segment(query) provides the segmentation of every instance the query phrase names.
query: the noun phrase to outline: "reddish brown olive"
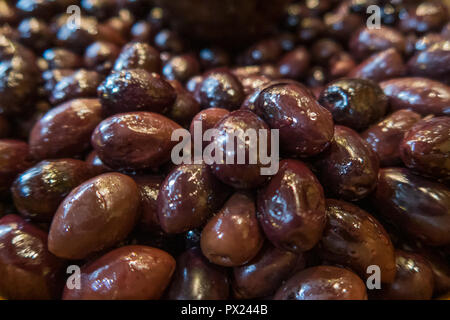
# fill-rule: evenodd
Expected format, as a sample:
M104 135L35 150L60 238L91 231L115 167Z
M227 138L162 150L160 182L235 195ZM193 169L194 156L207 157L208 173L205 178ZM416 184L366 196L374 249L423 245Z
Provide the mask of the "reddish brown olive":
M107 173L86 181L70 192L59 207L53 219L49 233L48 246L50 251L57 256L69 259L83 259L96 252L109 248L125 238L137 222L140 202L138 188L135 182L127 176L117 173Z
M162 183L164 179L162 176L150 175L141 175L133 177L133 178L137 185L139 190L140 198L140 212L141 210L139 225L140 228L146 231L151 231L160 230L160 227L157 209L157 200L160 188Z
M113 250L96 260L88 264L81 269L80 289L69 289L65 288L63 295L63 300L156 300L161 297L169 283L172 275L175 270L175 259L168 253L159 249L140 245L134 245L130 246L126 246Z
M161 70L161 61L159 52L154 48L146 43L140 42L134 42L128 44L123 47L115 63L114 68L115 71L120 71L128 69L137 69L137 68L146 70L148 72L154 72L159 73Z
M208 260L216 264L229 267L242 265L254 258L263 245L263 236L260 229L256 215L255 204L253 198L243 193L236 193L226 202L221 210L213 217L208 222L203 229L201 236L201 250Z
M30 157L28 144L24 142L19 140L7 139L0 139L0 182L0 195L8 191L12 182L13 182L17 175L31 167L33 162L31 157Z

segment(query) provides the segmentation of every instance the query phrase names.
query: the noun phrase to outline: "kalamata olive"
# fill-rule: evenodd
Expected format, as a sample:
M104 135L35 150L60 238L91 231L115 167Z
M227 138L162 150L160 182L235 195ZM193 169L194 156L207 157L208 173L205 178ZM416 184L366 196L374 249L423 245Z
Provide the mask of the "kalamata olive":
M267 38L269 39L262 40L258 42L246 50L241 57L239 57L241 64L246 65L259 65L269 63L276 62L282 53L282 49L281 44L276 38Z
M92 175L89 168L85 162L72 159L61 159L57 160L49 160L43 161L19 175L13 184L11 189L15 206L20 213L26 217L39 221L50 221L58 208L59 205L68 193L83 182L89 179Z
M181 39L176 33L172 31L167 29L163 29L156 34L154 38L154 43L157 49L161 51L166 51L177 54L182 52L185 46L185 45Z
M102 119L101 114L101 106L98 99L75 99L62 104L48 111L34 126L31 132L29 140L31 154L34 158L39 159L59 158L76 156L83 152L89 147L91 134Z
M132 8L128 7L120 9L114 16L110 16L104 23L105 25L109 27L120 35L125 39L129 38L131 28L135 20L135 14L129 10ZM143 1L139 0L137 1L128 1L135 4L142 3ZM141 14L139 17L143 16Z
M112 168L125 169L143 169L162 165L170 159L172 149L177 143L177 141L171 141L172 132L177 129L182 129L179 125L171 120L159 114L148 112L129 112L115 115L106 119L99 124L92 135L92 145L100 158L106 165Z
M198 75L191 78L187 81L185 86L188 91L192 93L195 94L197 88L203 80L203 76L202 75ZM199 103L200 103L200 99L196 96L194 95L194 96Z
M389 79L404 76L406 72L406 67L400 53L395 48L391 48L374 54L365 60L351 71L348 76L354 78L360 78L372 80L378 82Z
M325 14L323 20L325 24L327 30L327 34L332 37L344 41L348 39L354 31L358 29L363 25L363 21L362 17L356 14L346 11L341 13L338 9L336 12L332 12ZM345 1L343 4L345 5Z
M77 28L73 26L73 21L68 20L66 23L62 24L57 32L57 43L63 47L70 49L81 54L90 44L96 41L104 41L113 43L119 46L123 45L125 41L121 35L109 26L99 23L95 17L80 15L79 27Z
M48 246L50 251L57 256L69 259L83 259L94 253L110 247L124 239L132 229L137 221L140 198L137 185L130 177L117 173L107 173L86 181L71 191L61 204L55 214L49 231Z
M329 79L328 70L321 66L313 66L308 72L307 76L305 81L308 87L314 87L323 86L329 82Z
M202 108L209 108L213 107L231 110L238 109L245 97L242 85L238 79L230 72L225 69L214 69L203 75L204 78L197 88L198 94Z
M379 28L371 28L365 27L354 33L350 40L349 46L352 54L359 59L363 59L369 57L371 54L391 48L395 48L398 52L403 53L405 49L406 42L404 37L401 33L394 29L386 26L382 26Z
M252 75L241 79L240 80L243 86L245 95L248 95L254 92L254 90L260 89L270 83L272 81L267 76L261 75Z
M169 109L167 116L174 121L184 127L188 127L190 125L191 121L196 114L200 111L200 105L194 97L192 93L188 92L181 83L175 80L170 81L170 83L176 92L176 100Z
M315 63L319 65L326 66L331 58L336 55L340 53L343 49L340 44L333 40L328 38L320 39L313 44L311 48L311 55L312 59Z
M175 56L170 59L164 66L162 70L162 73L166 79L171 80L177 80L184 83L192 77L199 73L200 73L200 65L197 59L193 55L187 54Z
M32 161L29 155L29 149L28 144L24 142L19 140L5 139L0 139L0 144L0 195L7 191L17 175L32 166Z
M257 201L259 221L266 236L276 247L286 250L298 253L312 249L320 240L325 223L325 203L323 190L318 180L305 164L296 160L281 160L278 173L272 178L268 185L259 191Z
M118 8L117 7L118 4L116 0L81 0L81 6L85 12L90 15L94 16L100 20L103 20L109 16L113 15Z
M274 297L274 300L367 300L367 294L365 284L357 275L350 271L345 269L331 266L317 266L301 271L288 280L277 292Z
M427 260L419 254L410 253L400 250L396 250L396 276L394 282L387 284L383 284L379 290L374 289L368 292L371 299L404 300L431 300L433 293L434 279L432 270Z
M22 20L17 29L20 35L20 42L28 47L32 48L37 51L41 51L51 45L54 37L48 25L43 21L34 17Z
M194 116L191 123L190 128L190 133L193 137L195 133L194 129L194 125L196 122L200 123L202 128L202 132L205 132L210 129L214 128L217 123L230 113L228 110L220 108L209 108L201 111ZM209 143L205 141L203 143L203 147L206 147Z
M402 141L405 134L415 123L421 119L421 116L417 113L413 111L404 109L405 110L399 110L393 113L381 121L367 129L361 134L362 138L366 140L372 148L378 155L382 167L399 165L401 162L399 146Z
M0 70L0 113L5 114L22 114L28 111L31 107L36 95L37 82L37 68L34 55L31 51L12 41L3 36L0 36L0 58L2 61L2 66Z
M54 105L59 104L66 101L78 98L85 98L96 97L97 93L97 88L104 78L98 73L94 71L89 71L84 69L80 69L74 73L63 78L56 84L48 100Z
M442 117L429 118L418 122L407 132L400 146L400 153L403 161L408 168L434 178L450 181L450 117Z
M42 73L41 75L43 82L43 89L47 95L51 95L51 94L55 87L57 83L58 83L64 78L72 75L77 71L70 69L50 69L52 70L47 70Z
M132 69L111 73L98 88L98 95L102 105L103 113L108 116L120 113L138 111L148 111L160 113L173 104L176 98L176 93L172 86L159 75L155 73L150 73L142 69Z
M92 69L100 73L108 73L112 68L119 54L120 49L115 44L101 41L98 41L93 43L87 47L84 56L84 63L87 68Z
M43 18L47 18L53 14L54 14L56 9L58 9L57 5L57 1L35 0L19 0L16 4L16 8L18 11L19 15L24 16L34 16Z
M315 167L318 171L318 177L325 189L329 195L351 201L362 199L372 192L376 186L379 166L379 160L377 155L363 139L354 131L349 128L341 126L335 126L334 137L329 148L319 155L314 164Z
M341 51L336 55L331 58L328 63L329 69L329 75L330 79L336 79L344 77L348 74L354 69L356 64L355 61L351 55L344 51Z
M0 294L7 299L19 300L28 299L39 299L37 300L57 298L61 284L61 270L64 262L50 253L47 248L47 234L18 216L10 214L0 219L0 241L2 244L0 247L0 273L1 277L0 286Z
M432 270L434 278L434 294L443 294L450 291L450 267L447 260L442 256L435 252L429 248L422 248L418 249L414 248L412 252L417 253L426 259L430 266ZM410 248L405 248L409 251L410 251Z
M98 156L97 152L94 149L93 151L89 153L85 160L89 168L94 174L95 175L99 175L103 173L115 171L110 168L104 164Z
M226 50L216 47L209 48L205 48L200 50L199 54L200 62L201 66L205 69L209 69L223 67L227 66L230 62L230 58Z
M4 25L9 24L15 24L18 20L18 13L14 6L14 3L10 3L7 1L4 1L0 2L0 24Z
M138 22L134 23L130 31L131 39L135 42L140 42L147 43L151 41L154 37L156 32L156 28L153 27L149 22L145 21L136 21Z
M278 69L281 76L288 78L295 79L299 79L305 76L310 63L310 56L307 50L303 47L298 47L289 52L284 55L278 63Z
M62 48L52 48L44 51L42 56L48 64L48 69L75 69L81 67L83 62L80 56L66 49Z
M374 206L378 209L378 213L393 224L399 227L403 232L412 237L434 246L442 246L450 244L450 213L449 209L450 201L450 189L444 185L413 174L412 172L404 168L388 168L379 170L378 186L375 193L371 197Z
M343 78L328 84L321 94L318 101L324 107L332 113L334 122L337 124L347 126L358 131L366 129L370 125L379 120L385 115L388 107L388 100L381 89L378 84L372 81L363 79L347 78Z
M414 45L414 50L418 52L421 52L426 50L433 45L438 42L444 41L445 37L442 35L438 33L429 33L418 39L417 40Z
M427 49L425 51L419 52L408 61L408 69L410 74L414 76L420 76L434 78L446 78L450 77L450 39L448 40L441 41L432 45Z
M420 2L416 5L411 6L406 9L401 11L399 15L400 20L399 27L404 32L410 32L423 33L440 29L448 20L448 7L441 1L432 0L430 1Z
M177 167L170 172L161 186L157 202L158 216L162 229L168 233L181 233L202 226L205 221L214 213L218 210L229 195L230 190L213 176L206 164L185 164Z
M175 270L175 259L166 252L159 249L140 245L131 245L122 247L109 252L98 259L88 264L81 269L80 289L71 289L65 288L63 295L63 300L152 300L159 299L168 285L172 275Z
M326 31L326 27L322 20L318 18L312 17L306 17L301 20L300 25L298 29L298 37L302 43L307 43L311 42L321 36Z
M298 255L291 252L279 249L267 244L260 251L256 257L247 264L233 269L233 279L232 284L234 296L239 299L245 299L260 298L268 296L272 294L281 286L282 282L292 275L294 270L298 271L304 268L305 260L302 254Z
M425 116L431 114L438 116L443 115L450 115L450 87L440 82L431 80L426 78L414 77L407 77L405 78L397 78L381 82L380 85L386 95L389 99L389 105L392 110L409 109Z
M159 52L154 48L146 43L140 42L135 42L127 44L123 47L121 52L115 63L114 68L115 71L121 71L127 69L137 69L135 68L143 69L149 72L155 72L159 73L161 69L161 61Z
M171 300L226 300L229 296L229 281L226 269L210 263L203 255L199 248L191 248L183 253L177 260L177 267L167 294L167 298Z
M355 205L340 200L327 199L326 203L327 223L319 247L319 254L323 260L329 263L333 263L348 267L365 279L371 275L368 271L369 266L375 265L380 268L380 272L381 281L385 283L393 283L396 273L394 248L388 234L381 224L372 216Z
M230 113L217 123L214 128L218 131L213 137L210 145L205 151L210 157L207 164L210 164L211 171L223 182L238 189L246 189L258 187L266 181L270 175L274 174L277 159L272 156L278 152L275 139L272 147L272 135L269 128L265 122L251 111L245 110L238 110ZM261 154L261 150L265 150L265 155Z
M5 116L0 115L0 139L2 139L8 137L11 131L11 127L9 122Z
M256 256L263 244L264 239L256 216L255 203L252 197L243 193L235 193L224 205L222 209L213 217L210 219L203 229L201 236L201 250L208 260L215 264L231 267L232 266L239 266L247 263Z
M159 193L160 187L163 182L164 178L162 176L152 175L141 175L133 177L133 178L137 185L139 190L140 198L140 208L141 214L139 224L140 228L145 231L152 231L160 229L157 208L157 198Z
M320 105L315 99L307 88L297 83L279 83L266 87L259 95L255 102L255 112L268 124L271 129L279 129L280 142L282 150L295 155L304 157L314 155L320 153L328 146L333 135L333 122L331 113Z

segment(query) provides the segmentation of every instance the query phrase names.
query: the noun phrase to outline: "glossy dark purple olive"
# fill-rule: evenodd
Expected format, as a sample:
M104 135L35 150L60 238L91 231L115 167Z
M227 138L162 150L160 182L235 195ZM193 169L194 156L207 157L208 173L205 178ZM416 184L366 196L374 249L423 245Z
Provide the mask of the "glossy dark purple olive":
M39 52L48 47L52 44L54 36L49 27L44 21L33 17L27 19L23 19L17 28L20 34L20 42L29 47Z
M450 117L437 117L429 119L425 119L418 122L407 132L400 146L400 153L403 161L408 168L428 176L443 180L450 181Z
M200 73L200 65L197 59L193 55L185 54L184 55L176 56L172 57L164 66L162 70L162 73L166 79L171 80L177 80L181 82L181 83L185 83L188 79Z
M98 88L98 95L102 105L103 113L108 116L119 113L139 111L145 111L161 113L173 104L176 98L176 93L172 86L159 75L155 73L150 73L142 69L132 69L111 73Z
M450 38L436 43L432 45L427 49L421 52L419 52L408 61L408 69L410 74L414 76L420 76L438 79L442 78L442 79L450 77Z
M278 63L278 70L281 76L292 79L299 79L305 76L310 63L310 56L307 50L303 47L298 47L287 53L282 57Z
M322 187L317 179L307 166L301 162L296 160L281 160L278 173L271 179L267 186L259 190L257 202L258 217L263 230L269 241L278 248L298 253L312 249L317 244L321 237L326 220L325 211L325 201Z
M154 38L154 43L157 49L161 51L166 51L177 54L182 52L185 46L185 45L181 39L176 33L172 31L167 29L163 29L156 34Z
M82 67L83 62L80 56L67 49L61 48L52 48L44 51L42 56L48 64L48 69L76 69Z
M388 107L388 100L381 89L378 84L370 80L350 78L343 78L335 81L329 84L322 92L318 100L320 104L331 112L335 123L341 125L346 126L358 131L364 130L370 125L379 120L385 115Z
M447 22L449 17L448 8L442 1L431 0L431 1L420 2L415 5L410 6L401 12L399 16L400 22L399 27L404 32L410 32L423 33L431 31L438 30Z
M24 142L19 140L7 139L0 139L0 155L1 153L0 162L0 195L8 191L11 184L14 180L17 175L32 166L32 158L30 157L28 144Z
M203 255L199 248L191 248L183 253L177 260L177 266L170 286L166 295L168 299L173 300L225 300L229 298L229 281L226 269L210 263Z
M288 280L284 285L282 285L275 295L273 300L367 300L367 294L364 282L354 273L345 269L331 266L317 266L301 271Z
M199 53L199 57L201 66L205 69L209 69L223 67L227 66L230 62L230 58L227 51L217 47L210 48L206 48L202 49Z
M319 255L326 262L348 267L352 270L359 274L362 279L368 278L371 274L367 271L369 266L376 265L381 269L380 278L383 283L391 283L394 281L396 272L394 247L387 232L379 222L372 216L355 205L340 200L327 199L326 204L327 222L324 233L319 245Z
M438 246L444 246L450 244L450 213L449 209L450 203L450 189L444 185L413 174L410 170L403 168L387 168L380 170L379 174L378 185L376 191L371 197L374 206L378 209L378 213L400 229L409 236L421 240L429 245Z
M137 69L135 68L143 69L149 72L155 72L159 73L161 69L161 61L159 52L154 48L146 43L138 42L134 42L128 44L123 47L120 54L115 63L114 68L115 71L121 71L127 69Z
M411 110L403 109L394 112L376 124L364 131L361 135L376 153L377 153L380 160L380 166L384 167L389 166L393 166L401 164L400 151L399 146L402 141L405 134L415 123L421 119L421 115Z
M106 74L112 69L117 58L119 54L120 48L114 44L106 42L99 41L93 43L87 47L84 56L84 63L86 68L92 69L100 73Z
M302 157L312 156L321 152L328 146L333 135L333 122L331 113L320 105L312 95L309 90L300 84L295 82L287 83L280 82L267 87L260 92L255 102L255 112L268 124L271 129L278 129L279 133L281 149L288 153Z
M331 196L351 201L362 199L372 192L377 184L377 178L379 166L379 160L377 155L371 148L356 132L349 128L341 126L335 126L335 130L334 137L329 148L317 157L314 165L318 172L318 177L327 193Z
M247 263L254 258L262 247L264 239L256 216L255 203L253 197L243 193L235 193L224 205L220 211L208 221L202 231L201 238L201 249L203 253L210 262L220 265L229 267L242 265Z
M200 165L194 164L185 164L177 167L170 172L161 186L159 194L157 207L159 220L162 228L166 233L181 233L202 226L210 216L218 210L229 195L230 189L224 185L213 175L205 164Z
M160 230L159 220L158 216L157 207L157 199L161 185L164 179L162 176L152 175L141 175L133 177L133 178L137 185L139 190L140 198L140 206L141 214L139 224L140 228L145 231L150 231Z
M85 162L79 160L69 159L60 159L58 160L49 160L43 161L19 175L13 184L11 189L15 206L22 215L37 221L50 221L58 208L59 205L71 190L90 178L92 174L89 168Z

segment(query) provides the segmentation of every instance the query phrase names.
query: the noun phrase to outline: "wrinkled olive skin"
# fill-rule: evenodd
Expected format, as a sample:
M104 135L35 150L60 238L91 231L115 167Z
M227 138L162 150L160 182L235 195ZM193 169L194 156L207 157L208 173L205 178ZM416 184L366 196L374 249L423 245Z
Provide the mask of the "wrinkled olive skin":
M63 78L56 84L51 93L49 100L53 105L59 104L66 101L78 98L88 98L97 96L97 88L104 78L98 73L94 71L89 71L84 69L80 69L74 73Z
M321 152L329 145L333 135L333 122L331 113L319 104L309 90L300 84L294 82L290 83L280 83L269 86L262 90L255 101L255 112L268 124L271 129L279 129L279 133L281 149L288 153L302 157L312 156Z
M16 300L30 300L57 299L63 284L61 280L63 261L51 254L47 249L47 234L18 216L12 215L7 215L0 219L0 242L3 244L0 247L0 295L7 299Z
M402 141L405 134L415 123L421 119L421 115L411 110L403 109L404 110L399 110L391 114L384 119L369 128L362 133L361 136L371 147L377 154L380 160L380 167L395 166L401 164L401 162L399 146Z
M164 179L162 176L150 175L141 175L133 177L133 178L137 185L139 190L140 198L140 208L141 214L140 216L139 227L145 231L151 231L160 230L157 208L157 199L161 185Z
M153 167L157 167L167 162L170 158L172 149L178 142L170 140L173 131L181 128L178 124L167 118L159 114L148 112L134 112L132 113L124 113L115 115L106 119L99 124L92 134L92 146L102 161L109 167L119 169L143 169Z
M204 164L199 165L195 164L183 164L173 169L166 178L161 186L157 201L157 207L159 220L162 228L165 232L171 234L184 232L202 226L205 221L214 213L219 209L230 193L229 189L213 176L208 167Z
M48 69L76 69L82 67L83 62L80 56L67 49L61 48L51 48L44 51L42 55L43 59L47 62Z
M367 294L364 282L354 273L345 269L331 266L317 266L301 271L288 280L277 292L274 297L274 300L367 300Z
M278 248L298 253L312 249L319 242L326 221L324 193L322 187L317 179L305 164L296 160L281 160L278 172L271 180L268 185L259 191L257 200L258 216L261 226L266 236L271 243Z
M123 246L110 252L81 268L81 289L74 289L70 290L65 288L63 295L63 300L156 300L160 298L168 285L175 269L175 259L166 252L159 249L140 245Z
M162 70L162 74L166 79L171 80L177 80L184 83L192 77L200 73L200 65L196 57L190 54L183 54L185 55L176 56L172 57L164 66Z
M30 152L33 157L37 159L45 159L71 157L78 155L83 152L89 147L91 134L102 119L101 112L101 106L98 99L75 99L62 104L50 110L34 125L29 138Z
M351 201L362 199L376 188L379 165L379 160L377 155L365 141L356 132L349 128L341 126L335 126L335 130L334 137L329 148L317 157L313 164L318 171L318 178L329 195Z
M213 217L209 220L202 231L200 245L201 243L201 249L206 258L212 263L227 267L240 266L247 263L254 258L262 247L264 239L257 219L254 199L250 196L243 193L235 193L224 205L222 209Z
M172 86L159 75L155 73L150 73L142 69L132 69L111 73L98 88L98 96L101 102L104 115L110 116L119 113L139 111L145 111L161 113L175 102L176 97L176 93Z
M381 82L380 85L386 96L388 96L391 110L409 109L418 113L424 116L431 114L438 116L445 115L450 115L450 87L440 82L425 78L415 77L408 77L404 78L397 78Z
M32 160L29 154L29 149L28 144L24 142L19 140L7 139L1 139L0 144L0 194L8 190L10 185L18 174L24 171L28 168L32 166Z
M84 56L84 64L86 68L92 69L100 73L104 74L109 73L113 66L115 61L119 54L120 48L114 44L102 41L98 41L93 43L87 47Z
M143 69L149 72L154 72L159 73L161 70L161 61L159 52L154 48L146 43L138 42L134 42L128 44L122 48L120 54L115 63L114 68L115 71L120 71L128 69Z
M394 281L396 272L395 261L395 254L393 245L388 234L381 224L372 216L363 210L353 204L337 200L327 199L326 203L327 223L319 247L319 254L324 261L331 263L348 267L353 270L364 279L370 276L367 272L367 268L372 265L376 265L380 268L381 272L380 276L383 283L391 283Z
M434 280L433 272L427 260L419 254L409 253L400 250L396 250L396 276L393 283L381 285L381 290L370 290L369 295L370 299L397 300L430 300L433 294Z
M420 76L432 78L448 78L450 75L450 38L436 43L432 45L424 51L418 53L414 56L408 61L408 69L410 74L416 76Z
M349 77L354 78L360 78L372 80L378 82L390 79L404 76L406 73L406 68L401 54L394 48L391 48L375 54L366 59L349 73Z
M310 63L310 55L307 50L303 47L298 47L287 53L282 57L278 63L278 70L281 76L292 79L299 79L305 76L307 70L308 70Z
M182 126L186 128L190 125L191 121L196 114L200 111L200 106L192 93L186 90L180 82L176 80L171 80L170 83L176 92L176 100L169 109L167 116L174 121Z
M355 57L362 60L377 52L383 51L390 48L395 48L398 52L403 53L405 50L406 42L404 36L396 30L387 26L383 26L379 28L370 29L365 27L354 33L350 40L349 44L350 50Z
M177 260L177 267L166 297L170 300L225 300L229 298L229 281L226 269L210 263L203 255L199 248L191 248L183 253Z
M337 124L349 127L357 131L365 130L370 125L379 120L385 115L388 107L388 100L379 86L374 82L369 80L361 79L344 78L335 81L329 84L322 92L318 100L320 104L332 113L334 122Z
M282 282L292 275L295 269L297 271L304 268L305 261L302 254L298 255L288 251L278 249L270 245L265 245L260 251L256 257L247 264L243 266L233 268L233 279L232 284L234 297L240 299L250 299L266 297L272 294L281 286Z
M410 170L403 168L389 168L385 169L381 169L379 173L378 186L375 192L371 197L374 206L378 209L378 213L408 235L432 246L444 246L450 244L450 213L449 209L450 203L450 189L442 184L435 182L413 174Z
M407 10L401 11L399 28L404 32L410 32L423 33L435 30L439 30L448 20L448 7L441 1L425 1L412 6L410 6Z
M58 160L47 160L40 162L17 177L13 184L11 189L15 206L22 215L37 221L46 221L50 222L58 207L70 191L93 176L87 164L83 161L72 159L60 159Z
M232 110L238 109L245 98L243 87L238 78L226 69L214 69L203 75L203 79L196 89L196 94L199 97L201 106L203 109L215 107L216 108L224 108L231 111Z
M407 167L424 175L447 181L450 181L450 117L437 117L429 119L425 119L418 122L407 132L400 146L400 152L403 162Z
M107 173L86 181L71 191L61 204L55 214L49 231L48 248L56 256L68 259L83 259L94 253L110 247L124 239L131 231L138 219L140 198L138 188L135 182L127 176L117 173Z
M223 182L237 189L248 189L257 187L263 184L270 177L267 175L263 175L263 169L268 168L270 164L264 165L258 153L254 159L256 163L252 164L249 159L253 156L252 152L256 152L256 144L267 146L267 152L271 152L271 134L267 125L263 120L249 110L238 110L232 112L221 120L215 125L214 129L218 130L218 135L214 136L210 145L216 150L221 150L221 163L215 162L209 166L214 175ZM245 141L245 137L239 133L239 129L244 133L248 130L254 130L256 133L256 141ZM244 145L245 163L239 165L238 153L240 153L240 145ZM267 136L263 137L258 130L266 130ZM226 163L231 156L234 163ZM234 148L230 149L232 142ZM248 146L254 143L255 145Z

